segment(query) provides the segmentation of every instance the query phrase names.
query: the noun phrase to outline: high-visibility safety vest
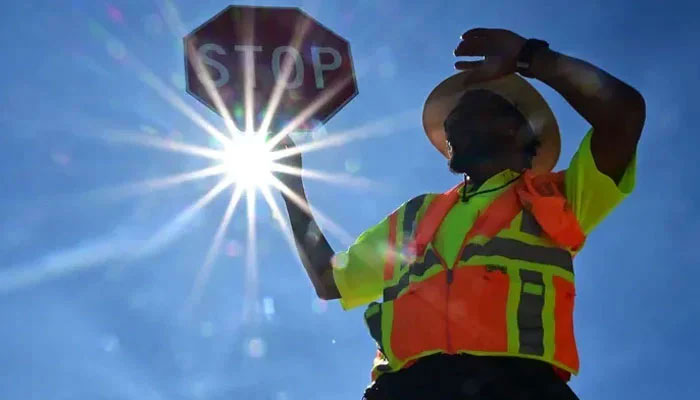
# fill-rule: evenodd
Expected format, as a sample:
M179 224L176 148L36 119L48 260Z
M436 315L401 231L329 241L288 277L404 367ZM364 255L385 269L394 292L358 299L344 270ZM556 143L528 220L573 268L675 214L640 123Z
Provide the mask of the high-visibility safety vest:
M458 200L460 185L441 195L433 197L420 196L412 200L389 217L389 240L384 275L383 301L370 303L365 313L365 321L378 346L372 374L373 381L380 374L409 366L419 358L435 353L514 356L541 360L574 374L578 373L579 363L573 330L574 286L573 258L586 240L563 194L564 172L536 175L526 170L521 177L493 201L480 215L464 238L454 265L448 265L430 242L443 219ZM427 207L419 221L416 216L421 207Z

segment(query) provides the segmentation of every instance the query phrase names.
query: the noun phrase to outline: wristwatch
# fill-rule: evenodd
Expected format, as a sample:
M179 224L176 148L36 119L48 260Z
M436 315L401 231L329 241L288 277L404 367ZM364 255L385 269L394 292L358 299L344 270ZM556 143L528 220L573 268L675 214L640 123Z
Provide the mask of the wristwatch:
M535 52L543 48L549 48L548 42L542 40L534 39L528 39L523 46L520 51L517 58L516 65L516 71L520 74L526 77L532 78L533 76L530 70L532 59Z

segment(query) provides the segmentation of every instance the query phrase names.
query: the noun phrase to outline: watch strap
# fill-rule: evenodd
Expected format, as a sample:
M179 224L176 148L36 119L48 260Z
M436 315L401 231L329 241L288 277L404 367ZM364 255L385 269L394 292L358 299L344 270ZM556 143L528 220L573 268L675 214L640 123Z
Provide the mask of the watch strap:
M532 59L536 51L545 48L549 48L548 42L542 40L536 39L528 39L523 46L520 51L517 58L516 65L516 71L520 74L526 77L532 78L533 76L530 70Z

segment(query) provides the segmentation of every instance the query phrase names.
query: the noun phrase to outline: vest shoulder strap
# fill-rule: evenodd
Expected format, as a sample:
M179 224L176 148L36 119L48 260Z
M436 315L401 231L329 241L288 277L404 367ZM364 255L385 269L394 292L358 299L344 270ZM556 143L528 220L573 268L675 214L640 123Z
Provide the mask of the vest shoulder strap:
M560 246L575 251L580 250L586 238L571 207L565 196L565 172L549 173L535 175L530 171L526 171L523 175L523 179L517 190L518 197L522 206L530 211L549 238Z
M422 255L428 243L432 241L435 234L445 217L458 199L459 195L459 190L462 184L458 184L446 192L435 197L426 210L423 216L418 223L413 239L409 244L409 252L415 255Z
M496 199L491 204L484 212L480 214L465 237L463 244L476 235L494 236L510 222L521 210L516 191L516 185L512 185ZM448 191L436 197L428 207L423 218L419 221L414 238L410 245L410 251L415 255L423 255L427 246L433 239L439 227L449 211L459 199L459 189L463 184L459 184Z
M498 197L477 219L464 239L464 244L476 235L493 237L509 223L524 208L530 210L545 232L559 245L574 250L580 249L585 240L585 236L566 201L565 192L565 171L536 174L527 169L521 178ZM459 184L446 192L436 197L428 207L423 217L419 222L413 239L409 244L409 251L414 255L423 255L427 246L433 239L443 220L459 198L459 190L463 184Z

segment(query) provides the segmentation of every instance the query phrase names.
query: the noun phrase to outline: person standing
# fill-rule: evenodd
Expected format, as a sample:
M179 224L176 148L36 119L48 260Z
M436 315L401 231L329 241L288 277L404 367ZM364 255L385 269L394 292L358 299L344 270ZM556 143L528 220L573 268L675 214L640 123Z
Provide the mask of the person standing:
M545 41L525 38L509 30L477 28L465 32L454 53L458 56L484 56L481 61L457 61L455 67L462 71L444 80L428 95L423 112L423 126L431 144L447 158L450 171L465 176L462 182L443 194L428 193L412 198L363 234L346 251L334 252L324 236L306 235L309 228L318 229L313 217L284 196L300 257L320 299L338 299L345 310L368 304L364 319L378 347L371 373L371 382L364 394L365 400L460 399L577 399L566 381L580 370L573 325L575 286L573 259L583 247L587 235L634 189L636 150L645 120L645 102L640 92L590 63L553 51ZM591 126L565 170L551 173L559 157L560 139L557 121L544 99L524 78L536 79L556 90ZM279 175L288 187L306 201L302 178L292 175ZM301 169L300 154L283 161Z

